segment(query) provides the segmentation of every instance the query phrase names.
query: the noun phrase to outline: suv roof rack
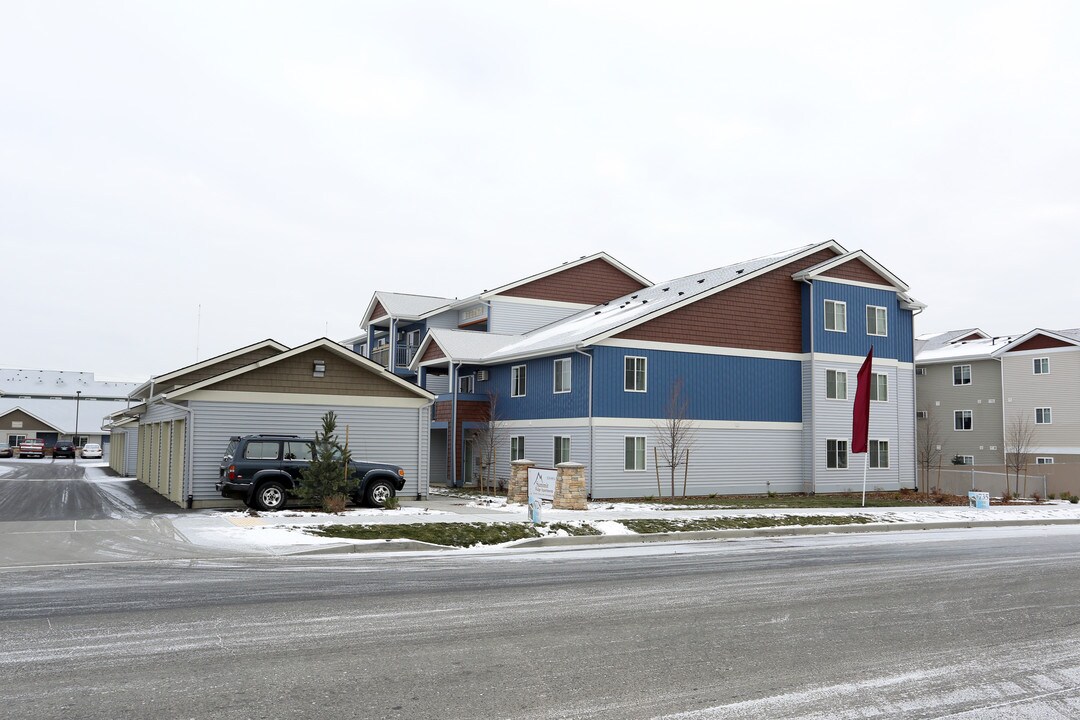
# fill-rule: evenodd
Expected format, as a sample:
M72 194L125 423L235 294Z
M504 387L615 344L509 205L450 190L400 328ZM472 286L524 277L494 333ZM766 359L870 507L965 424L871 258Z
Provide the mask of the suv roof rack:
M250 436L253 437L270 437L293 438L299 438L299 435L292 434L272 433L260 433Z

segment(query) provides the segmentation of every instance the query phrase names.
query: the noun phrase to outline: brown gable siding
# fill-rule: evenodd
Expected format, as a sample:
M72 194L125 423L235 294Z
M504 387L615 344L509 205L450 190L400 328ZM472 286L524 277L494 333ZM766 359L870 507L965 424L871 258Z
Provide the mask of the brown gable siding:
M211 385L206 389L218 391L263 392L354 396L394 397L415 398L415 394L377 373L343 358L332 352L324 349L313 349L295 356ZM313 377L313 369L315 360L325 362L325 377Z
M263 347L235 357L224 360L206 367L189 372L167 381L160 386L155 386L154 393L167 391L193 384L236 369L280 354L282 351L272 347Z
M623 339L678 343L796 353L802 352L801 284L792 279L792 274L835 257L832 250L823 250L810 256L793 262L630 329L616 336Z
M855 258L839 265L823 273L820 277L848 280L875 284L892 286L892 282L879 274L859 259Z
M367 319L369 322L373 319L380 318L388 314L384 308L378 300L376 303L371 313Z
M434 342L431 342L421 358L420 362L423 362L433 360L444 359L446 356L442 349Z
M953 343L960 342L978 340L984 339L983 336L978 333L973 333L953 341Z
M632 278L602 259L598 259L566 269L500 293L504 296L568 302L596 305L642 289L644 285Z
M1011 352L1016 352L1028 350L1033 350L1064 347L1075 347L1070 343L1041 334L1033 337L1022 343L1018 346L1008 351Z
M21 434L29 430L32 431L45 430L43 431L61 430L47 423L38 420L18 409L15 409L0 417L0 429L7 430L13 430ZM22 422L20 429L13 426L13 422ZM6 438L2 441L6 444Z

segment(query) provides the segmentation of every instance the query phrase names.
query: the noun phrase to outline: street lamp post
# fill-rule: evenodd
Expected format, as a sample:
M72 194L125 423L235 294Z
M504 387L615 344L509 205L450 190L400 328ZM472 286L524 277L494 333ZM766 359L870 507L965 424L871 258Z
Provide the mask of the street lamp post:
M75 430L74 444L78 446L79 433L78 435L79 413L79 405L81 398L81 391L76 390L76 407ZM78 454L78 450L77 447L73 455L73 464L76 460L74 456Z

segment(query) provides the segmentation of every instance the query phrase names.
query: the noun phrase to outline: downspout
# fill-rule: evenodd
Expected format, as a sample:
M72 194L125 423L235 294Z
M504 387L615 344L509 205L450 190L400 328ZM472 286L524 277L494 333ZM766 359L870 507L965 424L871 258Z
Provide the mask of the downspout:
M458 470L457 461L457 406L458 398L457 375L457 370L463 363L459 362L456 366L451 360L450 365L450 378L452 398L450 429L448 435L448 442L450 446L451 454L451 487L457 487Z
M416 500L423 500L420 483L423 476L420 460L423 456L424 449L423 446L425 419L425 411L433 407L435 401L434 398L418 409L418 451L417 458L418 462L417 467L417 491ZM431 461L429 452L428 458L427 479L427 485L430 486L430 465ZM430 433L430 412L426 421Z
M158 401L169 407L183 411L187 414L187 425L185 435L185 469L184 476L181 480L182 486L182 494L186 499L186 509L193 509L193 476L194 472L193 461L194 427L194 413L192 409L172 403L166 400L162 399Z
M816 494L816 477L817 473L816 456L816 405L815 401L816 397L815 387L816 379L815 344L815 306L812 280L804 279L803 282L808 285L810 294L810 312L809 323L810 341L809 345L810 355L809 359L810 367L810 429L810 454L811 460L810 469L811 473L810 486L811 494Z
M587 353L581 350L580 347L575 347L574 351L587 357L589 362L588 418L589 438L589 471L587 475L587 496L591 501L593 493L593 476L596 471L594 457L595 459L595 444L593 414L593 357L591 353Z

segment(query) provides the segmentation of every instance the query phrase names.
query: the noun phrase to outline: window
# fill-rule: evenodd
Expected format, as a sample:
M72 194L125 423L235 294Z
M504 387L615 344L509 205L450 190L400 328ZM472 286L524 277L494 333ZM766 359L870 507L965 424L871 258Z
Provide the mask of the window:
M953 385L955 386L971 384L971 365L957 365L953 367Z
M1052 424L1051 407L1043 407L1041 408L1035 408L1035 424Z
M511 397L522 397L526 395L526 365L519 365L511 367Z
M889 442L886 440L871 440L868 442L869 462L869 467L876 469L884 469L889 467Z
M1049 374L1049 357L1033 358L1033 374L1039 375L1040 374Z
M846 332L846 303L840 301L824 300L824 323L826 331L842 332Z
M972 430L972 410L958 410L954 412L954 430L961 431L968 431Z
M888 375L880 373L871 373L870 396L871 401L888 402Z
M827 439L827 468L832 469L843 469L847 468L848 440Z
M628 392L646 392L647 388L647 358L643 357L628 356L624 358L624 390Z
M306 442L294 441L287 441L285 444L284 460L311 461L312 457L312 445Z
M406 333L406 346L413 348L418 347L420 343L420 329L411 330Z
M88 442L88 436L73 436L73 442L76 446L81 447L85 446Z
M826 370L826 397L830 399L847 400L847 375L846 371Z
M510 453L510 457L511 461L525 459L525 436L511 436Z
M561 358L554 361L554 393L567 393L571 391L571 358Z
M458 393L473 393L475 386L475 375L465 375L458 378Z
M570 461L571 441L571 437L559 436L554 436L553 456L555 465Z
M624 468L627 471L644 471L646 468L646 440L645 436L629 436L625 438L625 445Z
M972 466L974 465L974 455L958 455L954 457L960 461L956 463L954 459L954 464Z
M867 335L880 336L887 336L887 310L883 307L873 306L867 305L866 311Z
M276 441L252 441L247 443L244 455L245 459L268 460L275 460L279 458L280 442Z
M1054 458L1052 457L1037 456L1035 460L1036 460L1036 464L1042 465L1043 464L1054 464Z

